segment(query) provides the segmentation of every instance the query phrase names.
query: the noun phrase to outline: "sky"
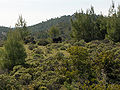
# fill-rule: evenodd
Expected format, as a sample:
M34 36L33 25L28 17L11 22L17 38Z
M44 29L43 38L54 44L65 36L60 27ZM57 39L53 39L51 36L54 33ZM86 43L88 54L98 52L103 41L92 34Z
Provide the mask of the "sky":
M81 8L85 11L91 7L91 5L93 6L96 14L100 14L102 10L102 14L107 15L108 13L108 11L112 2L112 0L0 0L0 26L14 27L17 20L20 14L21 15L24 17L27 23L27 26L33 25L39 23L43 21L49 20L51 18L59 17L65 15L71 15L75 13L77 11L81 10ZM120 5L120 0L114 0L116 8L117 7L119 3Z

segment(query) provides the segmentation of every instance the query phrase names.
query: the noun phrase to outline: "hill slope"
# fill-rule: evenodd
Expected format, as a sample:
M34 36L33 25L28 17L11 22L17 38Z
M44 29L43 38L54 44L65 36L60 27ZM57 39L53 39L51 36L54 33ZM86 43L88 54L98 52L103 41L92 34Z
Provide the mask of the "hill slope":
M69 15L67 16L63 16L59 18L54 18L53 20L53 18L44 22L39 23L35 25L27 27L30 29L28 30L34 31L32 32L39 31L48 30L51 26L55 26L61 24L61 23L65 23L70 25L71 16Z
M6 34L7 31L11 29L10 28L2 26L0 26L0 40L2 38L4 34Z
M68 40L70 38L71 26L71 19L74 17L69 15L67 16L63 16L59 18L56 18L48 20L44 22L42 22L32 26L30 26L27 28L31 31L32 35L39 39L48 38L48 30L53 26L59 27L58 28L60 31L60 35L63 39L67 38Z
M47 32L52 26L56 26L60 29L60 33L63 38L64 36L64 38L69 36L69 32L71 31L71 20L72 16L68 15L69 16L64 15L66 16L63 16L59 18L54 18L53 20L53 18L49 20L45 21L42 22L35 25L29 26L28 25L28 30L30 30L33 35L40 38L42 37L45 38L47 37ZM2 32L6 32L11 28L5 27L0 27L0 35L2 38Z

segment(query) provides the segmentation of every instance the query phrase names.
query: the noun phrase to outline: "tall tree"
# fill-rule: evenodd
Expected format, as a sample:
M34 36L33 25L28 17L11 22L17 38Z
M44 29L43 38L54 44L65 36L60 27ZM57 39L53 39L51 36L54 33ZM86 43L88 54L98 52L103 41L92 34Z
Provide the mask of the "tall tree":
M80 13L76 13L75 16L75 20L71 20L72 24L72 35L76 40L80 40L83 39L87 42L91 41L92 40L99 39L101 34L99 27L101 25L97 22L98 16L94 13L94 9L91 5L91 9L87 10L85 14L82 10Z
M20 33L23 40L26 36L30 35L29 34L28 29L27 30L27 25L25 19L23 19L22 15L20 16L19 17L16 24L15 25L16 30L20 31Z
M114 6L114 2L113 2L111 7L109 11L108 19L107 26L107 33L108 31L107 37L111 40L115 42L116 42L120 41L120 21L119 23L120 19L120 7L119 5L117 13Z

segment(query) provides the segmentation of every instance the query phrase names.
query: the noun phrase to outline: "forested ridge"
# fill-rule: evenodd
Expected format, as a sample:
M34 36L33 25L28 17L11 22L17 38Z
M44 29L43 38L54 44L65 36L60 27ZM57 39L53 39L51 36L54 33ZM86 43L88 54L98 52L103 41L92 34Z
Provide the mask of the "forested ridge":
M3 90L120 90L120 4L116 9L113 1L112 4L108 12L109 12L107 16L101 14L97 15L94 10L93 6L85 11L82 10L73 14L72 16L63 16L59 18L51 19L45 22L40 23L32 26L27 26L25 19L20 15L13 29L8 30L4 38L0 40L0 89Z
M3 34L2 36L2 32L6 32L5 33L9 31L10 28L2 26L0 26L0 38L2 38Z
M47 31L53 26L58 26L62 29L64 30L66 28L70 28L71 26L71 20L73 17L69 15L67 16L65 15L58 18L57 16L57 18L53 18L49 20L45 21L42 22L35 25L29 26L28 27L28 28L31 32L32 34L42 32ZM6 32L10 30L10 28L8 27L0 26L0 34L2 34L2 32Z

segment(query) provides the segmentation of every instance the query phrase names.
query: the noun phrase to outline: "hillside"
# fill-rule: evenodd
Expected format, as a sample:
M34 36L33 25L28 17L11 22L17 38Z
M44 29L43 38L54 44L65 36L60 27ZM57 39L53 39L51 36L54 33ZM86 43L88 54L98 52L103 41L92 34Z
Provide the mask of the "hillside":
M0 34L3 32L5 32L9 30L10 28L2 26L0 26Z
M31 34L37 37L38 38L46 38L47 36L47 31L53 26L57 26L59 28L61 36L65 38L70 36L69 35L69 34L71 30L71 20L72 16L68 15L69 16L64 15L66 16L63 16L59 18L54 18L53 20L53 18L49 20L45 21L42 22L35 25L29 26L28 25L28 30L30 30ZM0 27L0 35L2 38L2 32L6 32L11 28L5 27Z
M39 39L48 38L49 36L48 35L48 31L52 26L56 26L60 31L60 35L63 39L67 38L68 40L70 38L71 26L71 19L74 17L69 15L67 16L63 16L59 18L54 18L53 20L53 18L44 22L42 22L32 26L30 26L27 28L31 31L29 32L33 32L31 34L37 38Z
M3 34L7 32L10 28L2 26L0 26L0 38L2 38Z
M47 30L52 26L56 26L62 24L66 24L70 25L71 21L70 23L71 17L70 15L67 16L63 16L59 18L54 18L53 20L53 18L49 20L45 21L42 22L35 25L30 26L28 27L30 31L34 31L32 32L38 31L36 32L41 31Z

